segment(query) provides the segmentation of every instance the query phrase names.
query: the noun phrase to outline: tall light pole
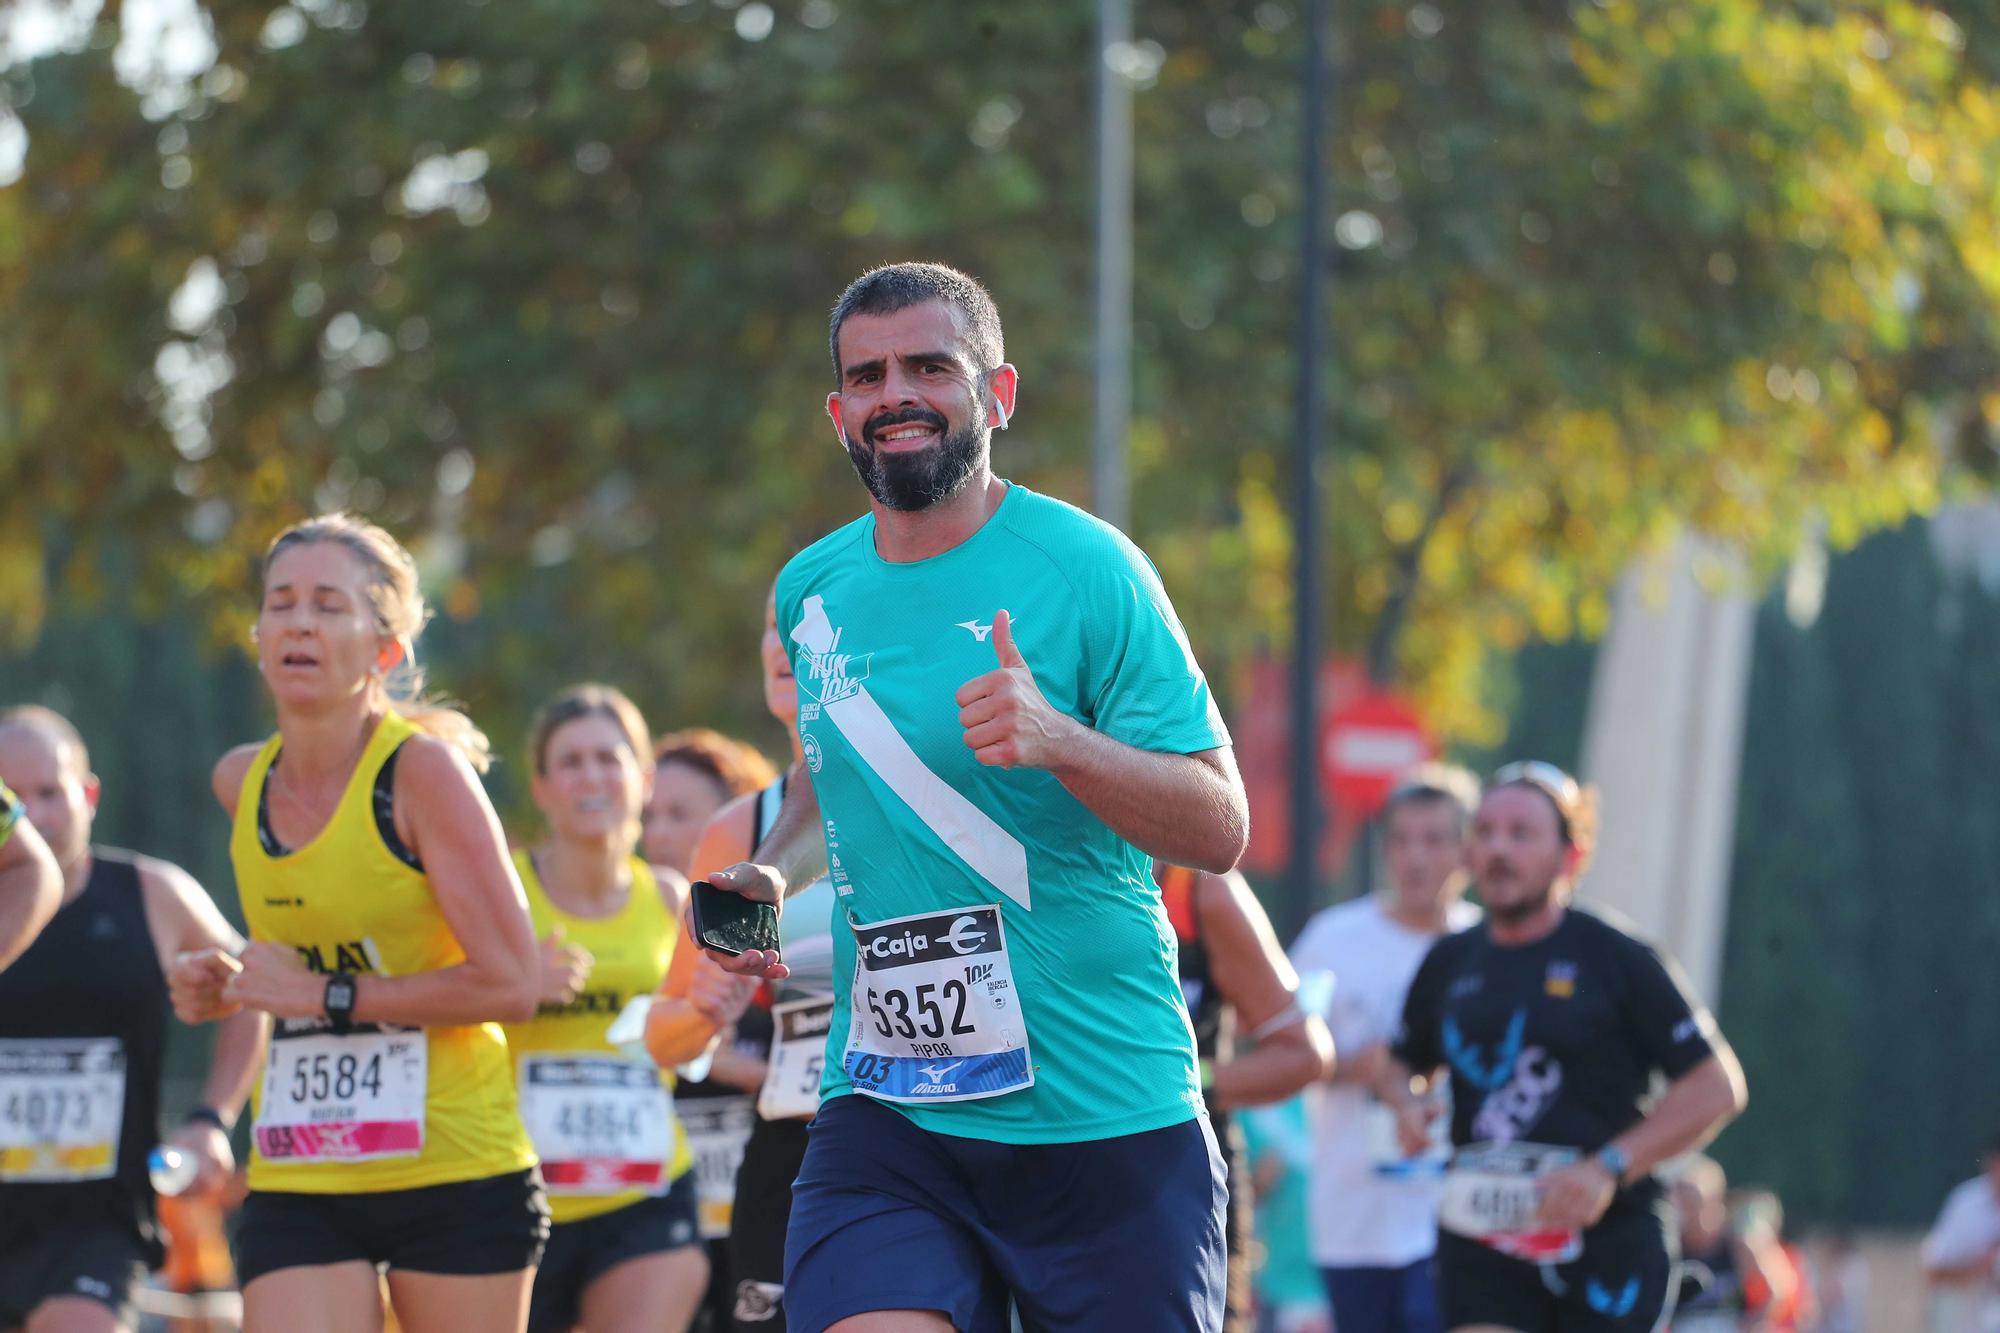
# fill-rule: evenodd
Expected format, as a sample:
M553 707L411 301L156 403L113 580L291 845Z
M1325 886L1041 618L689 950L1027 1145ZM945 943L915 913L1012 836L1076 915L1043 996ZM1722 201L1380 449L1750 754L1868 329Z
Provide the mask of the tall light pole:
M1129 528L1130 491L1127 458L1131 395L1132 97L1127 69L1131 38L1129 0L1099 0L1096 80L1098 153L1096 236L1096 360L1092 499L1097 516L1122 529Z
M1323 815L1319 776L1318 734L1319 712L1318 690L1323 590L1320 568L1320 494L1318 468L1324 267L1321 231L1326 83L1323 0L1303 0L1305 36L1301 118L1301 269L1298 296L1296 415L1291 475L1294 507L1295 603L1292 675L1291 799L1289 885L1294 928L1315 905L1317 858Z

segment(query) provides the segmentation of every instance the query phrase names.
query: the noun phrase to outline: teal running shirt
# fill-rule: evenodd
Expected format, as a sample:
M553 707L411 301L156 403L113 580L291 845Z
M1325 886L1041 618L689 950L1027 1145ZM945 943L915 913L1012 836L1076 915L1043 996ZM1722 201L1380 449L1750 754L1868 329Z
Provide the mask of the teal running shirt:
M1230 743L1206 682L1151 562L1121 532L1075 508L1013 484L986 525L959 546L927 560L892 564L877 554L872 513L834 532L791 560L777 582L777 622L798 679L799 731L827 838L833 909L835 1006L822 1083L822 1100L856 1091L844 1058L870 1019L854 1020L858 928L932 912L939 921L881 933L870 950L876 959L925 960L932 986L912 987L916 1007L875 1015L883 1034L947 1037L897 1064L923 1070L893 1104L925 1130L1009 1143L1081 1142L1181 1124L1202 1112L1193 1039L1176 972L1177 946L1145 854L1110 830L1046 771L981 766L964 742L955 695L963 684L998 668L991 623L1003 607L1036 684L1053 707L1116 740L1144 750L1190 754ZM1024 1085L993 1095L952 1082L965 1052L949 1045L967 1011L961 982L991 972L995 933L1004 937L1002 1023L1025 1024ZM870 1078L870 1057L851 1072Z

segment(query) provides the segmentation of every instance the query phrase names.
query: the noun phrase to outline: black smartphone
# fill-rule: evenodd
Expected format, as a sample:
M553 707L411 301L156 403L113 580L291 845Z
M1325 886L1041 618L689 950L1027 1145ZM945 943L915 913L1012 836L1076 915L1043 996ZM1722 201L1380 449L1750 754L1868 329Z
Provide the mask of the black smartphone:
M703 881L694 881L691 904L693 934L703 947L734 956L752 949L777 952L780 942L778 916L775 907Z

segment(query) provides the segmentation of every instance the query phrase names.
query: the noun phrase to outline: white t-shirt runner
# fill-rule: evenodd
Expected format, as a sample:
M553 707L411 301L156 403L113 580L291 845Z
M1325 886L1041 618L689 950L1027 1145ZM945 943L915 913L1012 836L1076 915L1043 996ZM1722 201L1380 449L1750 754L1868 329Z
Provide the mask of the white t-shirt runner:
M2000 1243L2000 1196L1987 1176L1981 1175L1954 1188L1923 1245L1923 1258L1926 1265L1958 1267L1981 1258ZM1942 1333L2000 1333L2000 1269L1994 1270L1983 1281L1932 1287L1933 1325Z
M1318 1084L1308 1091L1314 1154L1309 1192L1312 1261L1321 1267L1401 1267L1428 1257L1435 1249L1440 1182L1436 1176L1385 1170L1385 1111L1368 1091L1352 1085ZM1437 935L1410 929L1391 918L1376 899L1366 897L1327 908L1310 919L1290 951L1291 962L1302 975L1325 971L1335 978L1327 1020L1339 1052L1390 1041L1399 1025L1408 986ZM1477 908L1459 901L1447 912L1448 931L1467 929L1481 919Z

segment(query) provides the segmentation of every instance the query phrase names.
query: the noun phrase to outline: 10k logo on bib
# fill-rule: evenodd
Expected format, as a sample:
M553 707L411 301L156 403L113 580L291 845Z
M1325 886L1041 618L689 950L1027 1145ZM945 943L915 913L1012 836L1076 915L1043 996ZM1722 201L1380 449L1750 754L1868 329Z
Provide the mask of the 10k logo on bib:
M843 1058L844 1071L855 1090L881 1099L915 1104L982 1099L1032 1086L1034 1079L1024 1021L997 905L914 915L852 928L856 946L856 970L850 998L851 1026Z

